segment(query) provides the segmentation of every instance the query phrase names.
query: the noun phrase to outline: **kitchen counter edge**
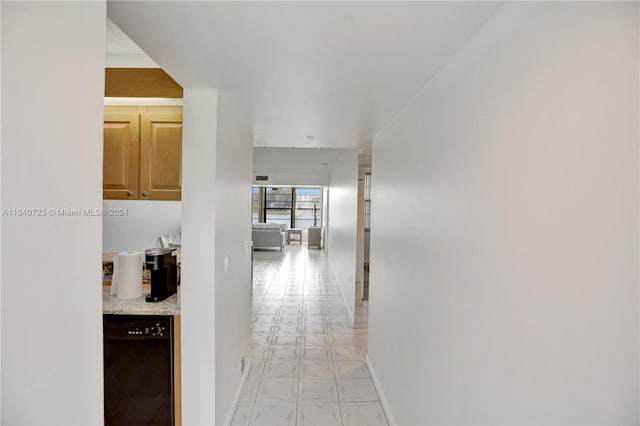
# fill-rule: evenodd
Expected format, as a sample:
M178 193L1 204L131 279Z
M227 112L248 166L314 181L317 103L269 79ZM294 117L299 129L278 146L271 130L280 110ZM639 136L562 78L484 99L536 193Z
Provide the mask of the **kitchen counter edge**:
M174 294L165 300L160 302L152 303L146 302L145 298L149 291L145 289L143 296L135 299L123 300L111 295L109 286L103 286L103 314L130 315L155 315L180 316L180 307L178 301L178 295Z

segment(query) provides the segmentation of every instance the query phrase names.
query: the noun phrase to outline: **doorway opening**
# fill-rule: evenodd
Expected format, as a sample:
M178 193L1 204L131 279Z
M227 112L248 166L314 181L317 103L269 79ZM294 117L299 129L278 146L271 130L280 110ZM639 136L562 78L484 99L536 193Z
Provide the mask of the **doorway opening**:
M371 205L371 155L360 155L358 167L358 230L356 288L354 324L356 328L368 328L369 291L370 257Z

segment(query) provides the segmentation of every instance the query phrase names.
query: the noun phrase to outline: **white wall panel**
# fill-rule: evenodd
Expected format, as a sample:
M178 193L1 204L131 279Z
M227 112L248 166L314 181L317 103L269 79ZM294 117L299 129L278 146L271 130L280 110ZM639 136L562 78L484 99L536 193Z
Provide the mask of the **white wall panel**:
M403 425L470 424L635 424L639 423L638 221L639 59L637 3L509 3L502 8L398 116L373 144L375 226L371 233L371 256L369 357L396 423Z

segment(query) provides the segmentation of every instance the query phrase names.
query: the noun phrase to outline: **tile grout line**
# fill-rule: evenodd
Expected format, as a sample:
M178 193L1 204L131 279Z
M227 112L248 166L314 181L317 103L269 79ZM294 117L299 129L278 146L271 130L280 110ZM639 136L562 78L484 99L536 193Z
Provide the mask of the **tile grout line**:
M306 284L306 261L305 259L303 271L302 296L302 300L301 305L298 311L300 312L298 329L300 333L298 335L298 377L296 397L296 426L298 425L299 421L298 417L299 415L299 399L301 375L302 366L301 362L302 356L302 346L301 342L302 336L302 317L304 314L304 292Z
M342 361L336 359L334 352L336 342L354 348L362 356L365 352L367 337L362 332L356 333L354 329L346 330L347 325L342 324L340 316L344 315L338 308L344 309L344 301L335 299L336 284L326 272L322 264L316 259L311 259L308 253L303 250L295 261L291 259L292 255L288 252L283 266L274 271L276 261L269 262L269 267L262 267L262 274L257 278L262 279L269 275L269 284L260 293L258 308L251 323L256 324L258 314L268 301L275 298L279 301L275 327L270 329L270 337L268 342L266 359L257 385L261 387L265 378L267 364L272 358L276 335L280 332L281 319L290 323L293 318L283 319L282 315L291 315L293 312L282 312L286 308L298 306L296 337L293 345L297 361L297 383L295 406L295 420L296 424L304 420L300 416L300 394L303 381L302 370L303 350L317 347L326 348L333 376L333 383L335 387L341 424L344 424L343 405L338 387L337 364ZM321 331L327 340L327 346L315 344L308 347L302 339ZM253 402L250 418L256 413L257 393ZM313 332L306 330L307 320L311 321L315 328ZM370 373L365 365L367 376L371 379ZM377 389L375 389L378 403L380 401ZM342 336L351 336L350 342ZM315 324L322 324L322 327L315 327ZM288 298L290 303L284 306ZM347 357L352 356L345 353Z
M268 359L272 341L273 334L272 333L269 339L269 344L267 350L267 357L263 366L262 367L262 371L259 378L261 379L257 380L257 385L256 392L253 398L253 402L251 405L251 409L249 413L247 425L251 425L252 421L253 414L257 400L257 396L261 386L262 382L262 378L266 365ZM252 321L252 328L255 323L255 320L259 312L263 305L265 297L272 285L275 278L275 274L269 281L268 286L267 286L263 295L262 295L260 303ZM253 287L253 282L251 284Z
M265 371L270 358L269 357L273 341L275 330L272 330L269 339L269 344L267 350L267 357L265 360L260 377L257 381L257 387L249 417L248 425L250 426L252 422L253 413L258 399L258 394L261 389ZM264 299L269 292L277 275L277 272L269 282L262 299L260 306L261 307L264 302ZM278 310L278 316L282 306L282 300L281 304ZM278 321L276 321L275 327L278 328Z

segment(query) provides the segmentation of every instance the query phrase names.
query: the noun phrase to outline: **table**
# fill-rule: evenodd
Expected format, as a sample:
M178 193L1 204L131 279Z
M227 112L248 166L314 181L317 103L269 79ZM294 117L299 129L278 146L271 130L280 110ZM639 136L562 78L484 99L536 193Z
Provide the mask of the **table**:
M290 244L292 235L297 235L297 239L294 239L294 241L298 241L300 245L302 242L302 229L296 228L287 228L286 231L286 236L287 244Z

